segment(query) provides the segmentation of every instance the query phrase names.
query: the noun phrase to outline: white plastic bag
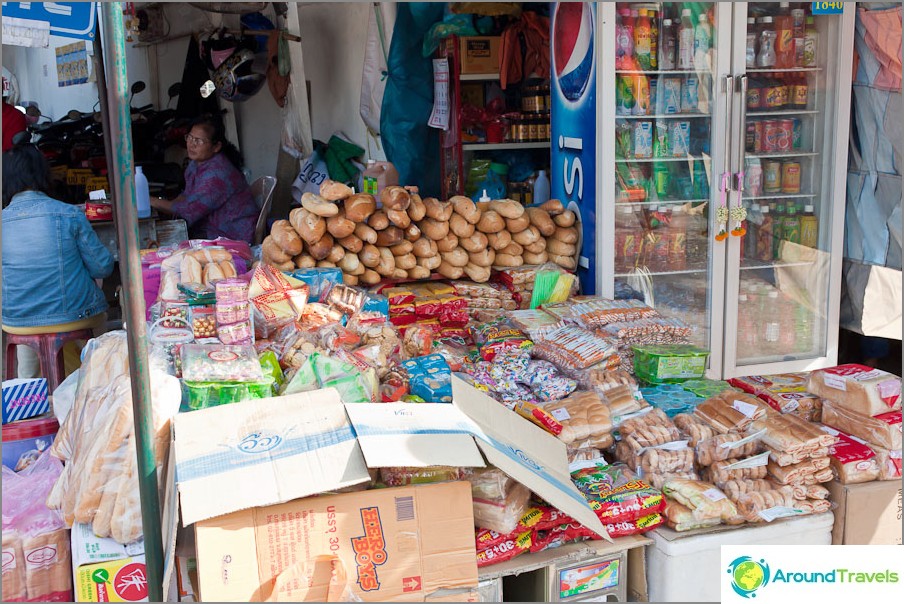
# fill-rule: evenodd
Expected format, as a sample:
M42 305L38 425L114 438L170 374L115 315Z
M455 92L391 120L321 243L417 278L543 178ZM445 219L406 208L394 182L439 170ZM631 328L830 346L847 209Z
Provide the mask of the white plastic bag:
M77 369L64 380L52 393L53 399L53 413L61 426L74 403L80 373L80 369Z

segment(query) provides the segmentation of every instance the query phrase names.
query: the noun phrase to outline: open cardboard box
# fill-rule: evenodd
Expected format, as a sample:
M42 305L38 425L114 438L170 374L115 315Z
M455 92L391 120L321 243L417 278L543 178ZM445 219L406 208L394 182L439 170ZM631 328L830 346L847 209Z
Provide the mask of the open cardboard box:
M484 467L488 461L576 520L610 540L601 523L570 479L565 444L453 375L453 405L374 404L342 404L336 390L327 389L270 399L255 400L178 415L173 422L175 474L171 479L165 512L169 538L164 586L170 583L179 511L183 527L195 524L201 597L211 599L204 586L223 582L224 571L220 560L203 559L210 528L221 528L214 540L229 533L245 535L244 549L257 549L257 564L249 564L254 575L241 580L258 584L244 595L264 597L258 586L273 577L261 540L268 506L294 502L274 509L283 514L303 508L316 514L320 505L337 505L326 500L369 500L379 495L380 489L301 501L296 500L370 482L368 468L448 466ZM403 489L406 496L458 500L455 524L440 529L447 535L459 531L466 536L469 556L474 554L473 523L469 489L462 497L453 490L432 496L424 486ZM434 586L455 588L477 586L476 556L465 582ZM422 589L405 595L412 600L423 600L431 595ZM423 524L419 540L430 539L432 528ZM430 488L456 489L454 483ZM464 541L449 551L461 553ZM309 558L329 552L311 551ZM240 581L231 570L233 585ZM258 540L251 538L257 525Z

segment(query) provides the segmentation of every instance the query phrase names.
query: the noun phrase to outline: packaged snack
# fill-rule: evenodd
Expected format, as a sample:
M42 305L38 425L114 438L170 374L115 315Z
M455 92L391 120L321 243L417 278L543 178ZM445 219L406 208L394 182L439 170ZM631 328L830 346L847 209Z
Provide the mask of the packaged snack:
M623 463L610 465L598 465L572 472L572 480L585 497L593 510L604 524L630 521L662 511L665 503L661 492L635 476Z
M634 453L639 453L643 448L663 445L667 443L678 441L680 436L676 426L666 415L662 410L652 408L650 411L627 420L623 421L619 429L623 442L629 445Z
M541 309L528 309L526 310L517 310L509 313L512 322L515 326L523 331L534 341L541 339L545 336L558 329L566 325L560 318L556 317Z
M194 333L187 319L173 317L169 319L159 319L151 325L148 332L149 350L149 356L162 359L160 369L174 376L181 377L182 371L181 349L183 345L194 342ZM168 321L173 327L167 328L162 325Z
M843 484L852 484L873 481L879 477L880 470L876 452L865 443L845 433L828 426L821 426L822 430L837 438L837 442L830 447L829 460L833 472L836 479Z
M429 355L431 352L433 344L433 330L425 326L412 325L406 332L402 341L402 348L405 358L411 358Z
M861 365L850 364L813 372L810 377L809 391L825 399L831 400L839 405L862 415L875 416L901 409L901 378L886 372Z
M702 377L706 367L707 359L709 355L708 351L689 345L665 345L661 346L647 346L633 347L634 355L634 369L637 376L645 381L656 383Z
M195 410L249 400L273 397L275 383L272 377L268 377L258 382L200 382L182 381L183 389L183 399L188 410Z
M766 479L734 479L716 484L733 502L737 502L738 498L742 495L749 492L756 491L771 490L783 486ZM807 487L803 487L804 495L807 491Z
M834 402L828 400L823 403L822 410L822 419L823 423L873 444L892 450L902 450L902 411L893 411L870 417L860 414Z
M218 281L215 285L216 300L218 304L234 304L247 303L249 299L249 282L240 278L231 278Z
M562 424L549 412L543 408L530 402L524 400L515 402L513 410L523 417L554 435L557 436L562 432L563 428Z
M638 300L612 300L596 298L586 300L574 305L574 312L579 318L582 325L592 328L602 327L611 323L634 321L646 318L658 317L659 313Z
M830 463L830 457L820 457L784 467L770 461L767 465L767 471L770 478L774 481L782 485L799 483L808 484L824 482L832 479L832 471L824 471L829 469Z
M217 338L217 330L216 311L214 306L190 306L190 320L196 340L200 340L212 338Z
M722 522L721 518L717 516L703 519L698 519L690 508L683 505L674 499L667 499L665 508L663 514L666 518L666 525L673 530L680 532L698 529L707 528L718 525Z
M253 306L254 320L254 327L257 337L265 338L287 324L299 319L305 311L309 296L309 287L301 281L288 276L268 265L262 264L255 269L250 282L248 296Z
M222 304L218 302L216 308L216 317L218 325L224 325L242 323L250 324L251 314L251 310L250 303L246 302L232 303L224 303Z
M746 459L736 460L717 461L703 471L703 478L708 481L717 484L723 483L735 479L765 479L767 475L768 453L764 453Z
M389 487L398 487L416 484L425 484L450 481L467 480L471 473L470 468L463 468L440 466L414 468L410 467L380 468L381 481Z
M472 495L475 526L507 535L518 529L518 523L528 508L530 499L530 491L525 487L496 468L475 471L469 479L472 485Z
M807 421L819 421L822 412L823 400L817 396L804 390L789 392L778 392L768 389L757 393L756 396L764 401L777 411L781 413L789 413L794 414Z
M650 472L644 474L642 478L653 487L661 490L666 483L671 480L700 480L699 476L694 471L682 471L680 472L670 472L666 473Z
M755 433L749 436L737 433L727 433L713 436L700 441L695 445L697 461L701 466L708 466L717 461L724 461L730 459L737 459L749 457L760 452L762 445L760 438L762 433Z
M697 405L693 414L707 423L720 433L746 430L752 422L766 417L768 413L775 413L767 405L758 399L747 394L734 392L726 392Z
M788 373L786 374L741 377L729 379L728 383L732 386L739 388L745 392L755 395L759 393L768 390L774 393L793 392L801 392L806 390L808 383L809 375L805 373Z
M543 359L551 362L560 367L574 369L585 369L600 364L615 354L617 348L614 342L600 337L582 328L571 326L566 326L549 333L544 339L536 343L534 354Z
M365 291L339 283L332 285L325 296L324 301L326 305L337 310L343 314L351 315L363 309L365 301Z
M543 409L562 425L562 429L557 438L567 444L571 444L577 441L585 441L593 437L600 437L611 432L612 424L609 409L601 400L596 393L588 392L577 392L559 401L543 403Z
M632 520L622 521L614 523L604 523L604 527L611 538L625 537L630 535L646 533L664 524L665 520L662 514L658 512Z
M411 394L421 397L425 401L433 403L452 403L451 372L444 358L436 353L427 356L419 357L402 362L402 366L408 375L409 387Z
M309 300L316 302L323 302L326 294L331 286L343 283L343 277L341 269L337 268L309 268L307 269L297 269L288 273L288 276L307 285L309 293Z
M187 344L182 347L181 354L184 379L193 382L254 382L263 380L263 376L256 352L252 346L209 345Z
M390 310L394 307L402 305L409 305L414 304L416 296L413 290L405 286L395 286L391 287L385 287L378 292L389 300Z
M738 515L738 510L728 497L714 485L706 482L690 480L672 480L663 485L663 493L668 497L677 501L691 510L697 520L716 518L726 521Z
M530 552L531 540L531 532L527 531L515 536L509 536L502 542L485 549L477 551L477 566L480 568L510 560L522 554Z
M599 539L596 533L577 523L569 523L557 526L550 529L539 531L534 531L532 534L531 552L536 553L561 546L568 543L586 539Z
M274 392L280 388L285 383L285 376L276 355L272 350L267 350L259 354L259 360L263 374L268 379L272 379Z
M705 440L710 439L719 433L712 426L696 417L692 414L685 413L681 413L674 416L672 419L677 428L680 430L682 435L688 438L688 444L693 447L697 447L699 443Z
M189 321L189 307L187 303L177 302L171 302L163 301L161 304L160 314L161 326L165 328L178 328L184 324L180 320Z
M793 491L791 487L785 486L777 489L753 491L740 495L736 503L740 515L748 522L754 523L772 520L779 517L799 514L795 510L795 501L793 497Z
M753 422L749 429L756 432L765 429L766 431L762 438L765 445L775 451L789 453L803 452L808 453L821 448L828 447L834 444L836 438L827 434L814 425L790 414L781 415L773 414Z
M511 348L529 350L533 347L533 343L522 331L517 328L507 319L498 320L471 328L471 335L480 352L481 357L485 360L492 361L497 353L503 350Z
M321 346L329 351L349 350L358 346L361 342L360 336L353 331L345 327L338 323L329 323L317 329L316 334L320 341Z

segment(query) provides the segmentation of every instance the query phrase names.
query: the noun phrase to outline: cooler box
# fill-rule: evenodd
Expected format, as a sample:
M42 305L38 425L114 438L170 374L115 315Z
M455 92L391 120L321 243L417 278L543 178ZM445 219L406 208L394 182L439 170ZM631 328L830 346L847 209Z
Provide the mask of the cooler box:
M59 423L55 417L48 415L43 417L2 425L2 464L16 472L24 470L40 456L43 451L50 447L59 429Z
M691 531L686 535L667 528L659 528L647 534L654 542L647 548L647 578L650 602L696 602L721 601L719 576L725 570L721 568L720 549L721 545L831 545L834 517L831 512L821 514L785 519L733 529L725 528Z

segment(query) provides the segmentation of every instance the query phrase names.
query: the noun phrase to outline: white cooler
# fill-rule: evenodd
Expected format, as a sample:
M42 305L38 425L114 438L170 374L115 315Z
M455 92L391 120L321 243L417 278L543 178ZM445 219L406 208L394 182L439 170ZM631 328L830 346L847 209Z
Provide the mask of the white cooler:
M647 549L647 575L649 602L697 602L720 601L720 576L725 570L721 568L720 549L721 545L828 545L832 543L833 514L828 512L823 514L776 520L772 522L733 528L726 527L680 533L664 527L646 534L654 541Z

